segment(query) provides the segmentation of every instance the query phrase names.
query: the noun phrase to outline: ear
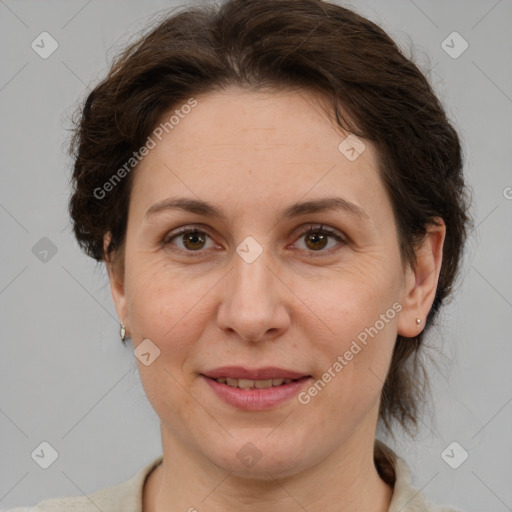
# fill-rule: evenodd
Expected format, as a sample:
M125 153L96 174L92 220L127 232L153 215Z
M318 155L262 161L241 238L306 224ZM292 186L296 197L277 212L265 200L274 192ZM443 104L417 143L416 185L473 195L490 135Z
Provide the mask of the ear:
M436 224L430 224L422 244L416 251L417 262L413 269L408 264L404 281L405 285L402 297L402 309L398 318L397 329L398 334L407 337L417 336L423 329L425 325L425 320L435 298L442 262L443 248L446 232L446 227L442 218L435 218ZM416 321L417 317L422 321L419 325Z
M126 301L124 282L124 272L122 268L119 268L119 264L113 254L107 255L107 248L111 239L111 233L109 232L104 235L103 242L105 258L105 262L110 284L111 292L116 311L120 322L125 324L127 331L129 331L129 324L127 316Z

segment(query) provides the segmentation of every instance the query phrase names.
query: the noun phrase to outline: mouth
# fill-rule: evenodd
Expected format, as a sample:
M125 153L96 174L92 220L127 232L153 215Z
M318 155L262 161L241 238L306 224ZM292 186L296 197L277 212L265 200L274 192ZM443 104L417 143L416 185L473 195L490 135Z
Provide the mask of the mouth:
M304 372L275 367L265 367L253 369L240 366L227 366L220 367L203 372L202 375L206 377L227 385L244 389L255 387L261 389L282 385L306 377L312 376Z
M248 369L241 367L222 367L199 374L218 398L232 406L245 410L259 411L271 409L279 406L290 400L300 392L308 381L312 380L312 375L290 370L272 367L256 369Z
M222 377L214 379L205 375L204 376L219 383L232 387L243 389L266 389L283 386L297 381L309 378L311 376L305 376L297 379L283 378L263 379L259 380L247 379L241 379L226 377Z

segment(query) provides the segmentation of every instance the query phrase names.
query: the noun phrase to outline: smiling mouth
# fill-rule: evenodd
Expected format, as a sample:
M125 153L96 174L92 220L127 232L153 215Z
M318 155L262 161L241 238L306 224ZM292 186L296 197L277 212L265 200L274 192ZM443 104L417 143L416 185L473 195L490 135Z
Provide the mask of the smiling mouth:
M278 387L302 380L308 379L311 376L305 376L298 379L283 378L265 379L260 380L242 379L231 378L227 377L214 378L204 376L219 383L227 385L227 386L242 389L267 389L275 387Z

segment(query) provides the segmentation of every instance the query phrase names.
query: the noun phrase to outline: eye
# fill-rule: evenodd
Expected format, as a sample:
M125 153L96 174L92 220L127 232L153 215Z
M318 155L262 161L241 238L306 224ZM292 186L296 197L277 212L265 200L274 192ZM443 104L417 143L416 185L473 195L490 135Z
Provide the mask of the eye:
M207 249L215 246L209 235L205 231L201 230L196 227L185 227L176 232L168 234L164 239L162 243L165 245L174 245L183 251L190 253L196 252L200 253L202 249ZM210 239L211 243L210 247L207 246L207 240ZM174 240L181 243L182 245L174 243ZM196 254L190 254L194 256Z
M300 239L304 238L304 246L306 251L311 252L319 252L322 254L310 254L314 257L321 256L333 252L329 250L324 250L329 244L329 239L333 239L342 243L346 243L345 237L335 229L321 225L308 225L301 230L297 236ZM333 243L329 248L330 249L337 244Z
M176 232L170 233L164 237L162 244L166 246L171 245L176 247L182 252L186 252L190 256L199 256L204 253L203 249L218 247L207 233L203 230L196 227L191 226L182 228ZM345 237L335 229L321 225L307 225L296 235L299 239L304 238L304 247L298 247L302 250L309 252L312 257L322 256L331 252L330 250L323 250L327 247L330 249L338 244L334 243L329 247L329 239L343 243L347 243ZM208 247L208 241L210 241L210 245ZM321 254L311 254L316 252Z

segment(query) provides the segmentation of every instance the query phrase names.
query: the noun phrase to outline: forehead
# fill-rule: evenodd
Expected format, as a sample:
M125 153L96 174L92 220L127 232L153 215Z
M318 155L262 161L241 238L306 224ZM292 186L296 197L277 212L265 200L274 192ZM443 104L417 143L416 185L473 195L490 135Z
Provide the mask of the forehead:
M180 112L187 102L176 105L162 116L160 122L160 131L164 130L163 136L169 144L179 146L180 150L189 152L214 151L229 151L234 145L238 151L241 147L246 151L267 151L270 146L274 152L294 146L306 151L311 150L317 151L320 157L329 158L329 153L339 156L339 143L348 135L326 118L330 108L326 98L312 91L278 90L272 92L250 91L237 87L231 87L224 90L209 93L195 98L196 106L180 116L172 115L176 111ZM365 157L371 160L374 155L370 154ZM167 122L172 118L173 127ZM165 137L172 133L173 137Z
M216 202L228 201L253 208L263 204L281 206L277 201L286 198L286 203L302 199L314 199L337 192L354 203L371 207L383 203L385 192L378 173L376 154L371 144L366 141L355 147L359 156L346 152L348 146L364 142L351 139L345 140L348 135L330 121L326 113L326 104L321 97L304 91L253 92L235 88L194 97L197 103L193 108L180 110L180 105L176 105L161 118L160 139L154 137L156 144L138 166L134 177L135 205L148 208L157 201L181 194Z

